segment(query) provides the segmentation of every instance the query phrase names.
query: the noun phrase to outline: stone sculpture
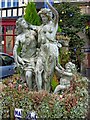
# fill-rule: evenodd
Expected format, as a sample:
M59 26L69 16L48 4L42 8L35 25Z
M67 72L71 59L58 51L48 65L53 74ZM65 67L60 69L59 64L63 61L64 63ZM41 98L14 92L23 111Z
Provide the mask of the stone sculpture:
M33 78L31 77L33 77L33 73L35 68L36 53L37 47L36 48L37 44L37 40L36 42L37 39L35 38L36 36L36 32L32 30L28 29L28 25L24 19L25 18L19 18L17 22L16 23L18 34L16 38L15 45L13 51L13 53L15 60L16 63L18 68L19 67L20 67L22 72L24 69L26 81L30 89L32 89L32 82ZM21 50L19 54L18 53L18 48L20 48L21 46ZM24 74L23 72L22 75Z
M70 86L70 84L71 80L75 77L76 69L75 63L74 65L72 62L69 62L68 63L67 62L65 66L65 70L63 70L63 71L59 69L56 67L57 71L61 74L60 83L61 84L57 85L54 91L54 93L56 93L60 92L61 89L62 91L63 92L66 88L67 90Z
M58 13L53 6L52 6L47 2L48 5L50 9L46 9L46 8L41 9L38 13L41 17L42 21L42 25L38 26L32 25L28 23L27 24L25 20L21 20L20 22L20 18L17 22L17 27L19 23L19 25L22 25L19 28L21 27L21 29L18 36L17 35L16 40L14 48L14 52L13 52L15 60L18 66L20 64L18 64L19 62L24 69L25 71L26 80L29 87L30 88L32 88L32 84L33 72L34 74L34 80L36 83L38 91L44 89L48 91L50 91L50 85L51 79L53 75L56 65L58 69L63 69L59 63L58 60L58 54L59 56L58 48L58 44L55 38L56 38L56 34L58 27ZM21 54L20 52L21 56L17 55L17 50L20 43L21 43L22 47ZM52 14L53 12L54 16L52 18Z
M36 72L36 81L38 88L38 90L42 89L43 86L45 88L43 89L50 91L50 81L53 75L55 66L57 65L60 69L64 69L59 65L58 58L58 54L59 56L58 50L58 46L57 42L55 38L56 38L56 34L58 27L58 12L48 3L47 3L50 9L46 9L46 8L41 9L38 13L41 17L42 21L42 25L40 26L36 26L30 25L30 29L31 28L35 30L37 30L38 34L38 43L40 48L39 50L41 51L39 51L37 60L35 74ZM54 17L52 17L52 12L54 15Z

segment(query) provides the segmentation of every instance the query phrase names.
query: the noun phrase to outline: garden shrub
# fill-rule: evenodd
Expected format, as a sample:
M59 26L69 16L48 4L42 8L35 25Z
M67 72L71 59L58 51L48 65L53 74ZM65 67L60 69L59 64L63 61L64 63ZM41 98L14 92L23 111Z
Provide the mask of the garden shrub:
M84 118L87 116L88 108L88 89L87 91L88 84L88 80L86 77L82 77L79 73L77 76L76 74L76 79L72 82L71 87L62 94L64 95L59 95L51 93L47 93L49 92L43 90L39 92L35 91L29 91L28 87L27 87L26 83L21 82L17 82L20 80L20 76L19 78L14 76L6 79L3 82L6 86L3 91L2 94L2 115L3 118L14 118L14 110L15 108L19 108L23 109L23 118L26 118L28 112L29 113L31 111L35 111L37 115L38 118L58 118L60 119L65 118L69 119L68 118L72 119L73 118L77 119L80 118Z
M41 23L41 21L39 15L38 15L36 10L36 6L34 2L29 2L26 7L25 13L24 17L26 21L33 25L40 25Z

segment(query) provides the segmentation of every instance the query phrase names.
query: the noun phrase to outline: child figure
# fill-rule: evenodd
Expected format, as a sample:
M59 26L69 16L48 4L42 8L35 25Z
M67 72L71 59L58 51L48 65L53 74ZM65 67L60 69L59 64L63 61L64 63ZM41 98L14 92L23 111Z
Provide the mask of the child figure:
M64 90L70 87L70 81L73 79L74 75L74 74L76 70L75 64L71 63L73 62L70 62L66 63L65 67L66 69L62 71L63 70L58 69L58 67L56 67L57 71L61 74L60 83L60 85L57 85L54 91L55 94L59 92L60 90Z

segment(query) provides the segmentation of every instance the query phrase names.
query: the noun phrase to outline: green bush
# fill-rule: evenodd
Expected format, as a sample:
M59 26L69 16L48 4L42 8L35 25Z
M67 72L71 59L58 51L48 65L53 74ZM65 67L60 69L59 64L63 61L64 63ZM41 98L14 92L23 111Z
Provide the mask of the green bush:
M87 78L83 77L80 75L76 75L76 79L73 82L70 88L63 93L62 95L58 95L50 93L47 92L43 90L39 92L33 91L29 91L28 86L27 88L26 83L21 82L21 81L20 78L14 76L14 77L6 79L3 82L6 86L3 91L2 94L2 111L2 118L12 118L12 120L13 120L14 116L14 110L15 108L19 108L23 109L23 118L26 118L28 112L33 111L35 111L39 119L40 118L58 118L60 119L65 118L69 119L68 118L72 119L73 118L79 119L77 118L85 118L87 114L88 108L88 93L87 89L88 85L88 81ZM18 82L19 80L20 82Z
M25 14L24 16L25 20L31 24L36 25L40 25L41 23L40 17L38 15L36 10L36 6L34 2L29 2L26 7Z

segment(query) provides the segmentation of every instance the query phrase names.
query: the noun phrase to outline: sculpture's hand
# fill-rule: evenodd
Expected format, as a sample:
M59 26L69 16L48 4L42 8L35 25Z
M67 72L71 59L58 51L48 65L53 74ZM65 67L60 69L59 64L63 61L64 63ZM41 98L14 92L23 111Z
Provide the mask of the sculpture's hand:
M19 67L21 65L17 62L16 61L16 66Z
M57 61L57 67L61 70L66 70L60 65Z
M18 60L17 64L20 66L24 66L25 64L25 63L21 57L19 56L18 55Z
M61 74L64 74L65 70L63 70L65 69L61 70Z
M62 72L61 68L60 70L58 66L56 66L55 69L57 72L61 74Z

